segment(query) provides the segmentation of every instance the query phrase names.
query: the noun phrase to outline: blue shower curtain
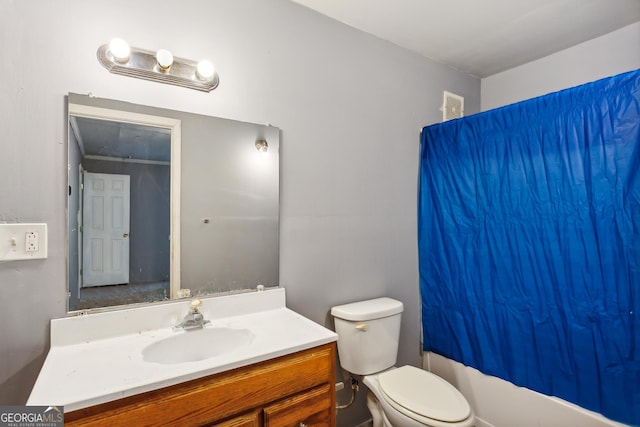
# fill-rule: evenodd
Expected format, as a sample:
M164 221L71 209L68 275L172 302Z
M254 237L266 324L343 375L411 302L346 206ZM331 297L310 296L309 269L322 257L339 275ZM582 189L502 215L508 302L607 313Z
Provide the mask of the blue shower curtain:
M640 70L460 119L425 127L422 133L418 234L424 348L529 389L559 397L627 424L640 425Z

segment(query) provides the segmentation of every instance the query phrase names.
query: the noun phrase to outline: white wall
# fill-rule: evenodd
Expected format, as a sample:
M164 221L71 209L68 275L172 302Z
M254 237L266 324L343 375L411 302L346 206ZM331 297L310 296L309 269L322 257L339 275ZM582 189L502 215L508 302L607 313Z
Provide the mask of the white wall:
M481 107L483 111L564 89L640 68L640 21L621 29L546 57L483 79L481 83L482 92Z
M327 315L332 305L388 294L405 302L400 362L420 365L420 314L417 265L416 206L420 127L439 121L443 89L465 96L468 114L480 109L480 83L477 79L428 60L312 12L286 0L184 0L170 7L160 7L156 1L31 0L27 1L0 1L0 80L0 116L3 120L0 141L0 221L45 222L49 225L49 259L41 261L15 262L0 265L0 404L24 404L48 349L49 319L66 315L66 153L65 94L88 93L107 98L258 123L270 123L282 129L281 208L281 284L286 287L290 306L320 323L331 325ZM177 56L196 59L209 56L216 64L221 78L220 87L210 94L109 74L96 60L96 49L116 35L128 39L132 45L148 49L168 48ZM342 425L353 425L367 417L363 404L340 415Z

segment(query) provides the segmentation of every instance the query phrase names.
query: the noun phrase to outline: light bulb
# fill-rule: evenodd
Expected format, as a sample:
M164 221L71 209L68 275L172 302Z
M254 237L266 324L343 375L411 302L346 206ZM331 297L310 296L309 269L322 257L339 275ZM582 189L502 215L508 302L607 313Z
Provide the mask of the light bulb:
M115 38L109 42L109 50L112 54L117 62L123 63L128 61L131 52L130 48L128 44L125 40L119 38Z
M204 80L211 80L214 75L215 71L213 64L207 60L201 60L197 65L197 75L199 79Z
M262 153L266 153L268 150L268 145L267 141L263 139L258 139L260 140L256 140L255 144L255 148L260 152Z
M169 51L165 49L161 49L157 51L156 55L156 59L159 66L164 70L166 70L170 68L173 63L174 58L170 51Z

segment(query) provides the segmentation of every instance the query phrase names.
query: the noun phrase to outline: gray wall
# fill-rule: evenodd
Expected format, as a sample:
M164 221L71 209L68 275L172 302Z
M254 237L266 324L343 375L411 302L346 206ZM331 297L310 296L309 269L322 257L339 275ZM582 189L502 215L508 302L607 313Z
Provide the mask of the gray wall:
M482 79L482 107L483 111L564 89L640 68L640 22L638 22L600 37L529 63L486 78Z
M287 290L288 306L327 326L330 306L385 294L405 302L399 362L420 365L420 313L417 264L416 203L420 127L439 121L443 89L465 96L467 114L480 110L480 81L338 23L285 0L186 0L174 8L158 8L154 1L29 0L0 2L0 49L4 58L0 73L0 115L3 119L3 134L0 140L0 221L43 222L49 223L49 259L0 264L0 404L24 404L47 352L50 319L66 315L66 236L67 166L65 94L92 92L95 96L258 123L271 123L282 129L280 281ZM95 57L98 46L117 36L127 38L132 45L147 49L166 48L183 58L211 57L221 75L220 87L210 94L114 75L101 68ZM340 425L355 425L367 416L361 401L355 408L340 414Z
M77 302L79 298L79 271L80 265L79 219L78 215L80 206L79 189L80 186L81 152L75 135L69 126L68 131L69 138L68 153L69 170L68 211L68 246L67 252L69 261L68 271L69 295L69 301Z

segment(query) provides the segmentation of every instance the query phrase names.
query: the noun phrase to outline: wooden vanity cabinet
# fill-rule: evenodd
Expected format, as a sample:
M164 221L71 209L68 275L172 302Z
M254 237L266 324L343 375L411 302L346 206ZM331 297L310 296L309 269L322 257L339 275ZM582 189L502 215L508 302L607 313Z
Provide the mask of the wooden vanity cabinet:
M83 409L65 413L65 426L201 426L236 427L335 427L335 342L240 368Z

